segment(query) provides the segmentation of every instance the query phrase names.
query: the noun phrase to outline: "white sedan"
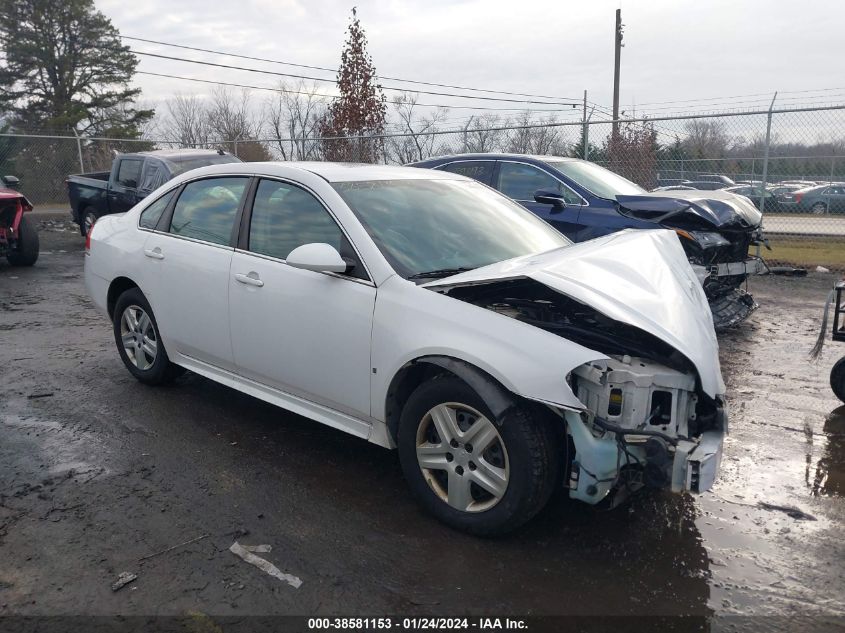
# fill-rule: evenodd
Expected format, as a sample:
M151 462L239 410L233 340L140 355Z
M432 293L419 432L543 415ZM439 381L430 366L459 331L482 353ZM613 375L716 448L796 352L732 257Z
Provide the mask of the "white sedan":
M523 524L543 507L557 484L581 501L616 503L643 485L703 493L715 480L727 425L717 343L705 296L674 233L665 230L624 232L575 245L517 204L484 185L451 173L409 168L318 163L223 164L195 170L167 183L127 213L100 218L87 237L85 275L88 293L112 322L118 352L129 371L143 383L158 384L172 379L185 369L387 448L396 448L412 494L429 512L450 525L477 534L501 533Z

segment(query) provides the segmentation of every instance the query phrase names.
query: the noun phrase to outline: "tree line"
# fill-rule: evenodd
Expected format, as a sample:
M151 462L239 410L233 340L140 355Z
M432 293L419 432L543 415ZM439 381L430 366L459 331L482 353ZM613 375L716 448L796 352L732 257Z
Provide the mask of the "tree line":
M712 171L734 175L759 173L763 139L759 133L750 138L730 134L723 119L687 120L679 131L668 134L649 120L620 124L617 135L610 134L610 126L591 126L585 135L580 126L561 126L555 116L538 117L529 110L507 118L491 113L467 116L460 123L449 119L449 108L422 106L412 91L387 99L380 85L357 12L353 7L337 73L337 95L327 96L312 83L281 83L266 98L220 85L205 96L177 94L155 108L141 104L141 90L131 85L139 63L110 20L89 0L0 0L0 130L111 139L107 141L84 140L80 169L107 169L115 151L139 151L162 146L223 148L245 160L332 160L402 164L442 154L492 151L584 157L603 164L647 188L666 176L688 177ZM68 169L79 164L79 148L73 143L0 137L0 171L39 174L62 181ZM779 142L776 135L770 149L772 173L817 179L824 176L845 180L845 162L829 159L845 151L845 138L821 138L811 143Z

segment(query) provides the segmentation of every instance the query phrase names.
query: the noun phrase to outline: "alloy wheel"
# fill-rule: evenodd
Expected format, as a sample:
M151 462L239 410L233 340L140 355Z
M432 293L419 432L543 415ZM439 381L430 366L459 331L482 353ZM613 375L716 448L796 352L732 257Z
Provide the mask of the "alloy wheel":
M441 500L457 510L464 512L482 512L490 509L501 500L507 489L510 471L508 456L503 440L492 421L475 409L465 404L450 402L437 405L427 412L418 426L416 441L416 451L418 464L428 485Z
M148 370L155 362L158 347L155 329L151 319L144 309L137 305L129 305L122 313L120 323L120 333L124 350L131 363L140 370Z

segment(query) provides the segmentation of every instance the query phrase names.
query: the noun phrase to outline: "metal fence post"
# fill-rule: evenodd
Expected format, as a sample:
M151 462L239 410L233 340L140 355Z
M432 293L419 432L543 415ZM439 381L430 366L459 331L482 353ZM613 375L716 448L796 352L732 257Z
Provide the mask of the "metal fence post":
M75 128L71 128L76 138L80 168L80 173L84 173L85 169L83 160L83 156L81 143L81 139L78 134Z
M777 96L777 92L775 92L767 115L767 123L764 152L761 187L761 195L760 208L761 214L765 211L765 194L767 182L768 170L768 165L770 149L771 129L772 118L773 114L772 110Z
M233 153L235 157L238 157L238 142L239 141L235 140L233 142Z

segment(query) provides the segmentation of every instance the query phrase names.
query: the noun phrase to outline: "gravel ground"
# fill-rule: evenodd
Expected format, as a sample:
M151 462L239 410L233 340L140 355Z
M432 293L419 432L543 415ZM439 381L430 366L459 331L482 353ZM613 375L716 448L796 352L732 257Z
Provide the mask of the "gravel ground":
M748 322L722 337L722 362L732 409L731 429L716 489L699 497L644 493L620 509L604 512L556 496L539 517L514 535L496 540L477 539L449 530L422 513L407 495L395 454L190 374L168 388L148 388L134 381L118 359L108 322L94 310L84 290L82 240L72 226L53 221L42 226L42 256L31 270L0 265L0 603L0 615L190 615L211 623L233 616L293 614L461 614L690 616L671 620L676 630L840 630L845 622L845 547L842 527L845 516L845 412L828 388L828 371L845 347L830 342L818 365L805 361L817 331L821 305L834 277L812 274L806 278L767 277L754 280L751 289L761 306ZM244 545L270 544L273 551L260 555L304 582L298 590L258 570L228 551L235 540ZM110 586L124 570L139 577L116 593Z

